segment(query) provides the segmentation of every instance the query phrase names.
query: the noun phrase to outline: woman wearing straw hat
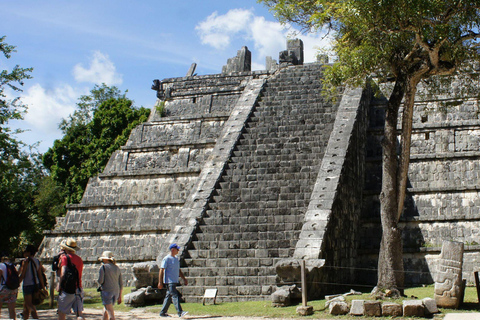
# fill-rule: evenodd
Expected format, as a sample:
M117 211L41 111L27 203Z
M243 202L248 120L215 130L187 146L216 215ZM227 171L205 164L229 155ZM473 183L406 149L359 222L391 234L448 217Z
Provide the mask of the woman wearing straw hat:
M121 270L115 263L114 257L112 251L104 251L102 256L98 259L104 263L100 268L98 282L100 286L102 302L104 309L103 319L115 320L113 304L114 305L116 301L119 305L122 301L122 291L123 287Z

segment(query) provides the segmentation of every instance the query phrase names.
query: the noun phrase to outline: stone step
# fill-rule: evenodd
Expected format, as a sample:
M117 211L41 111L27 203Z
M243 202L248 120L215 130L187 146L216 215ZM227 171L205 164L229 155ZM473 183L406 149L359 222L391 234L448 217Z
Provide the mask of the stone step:
M237 231L241 228L234 228L236 226L221 228L223 226L210 227L198 230L196 237L197 241L201 242L202 241L212 242L221 241L234 241L224 245L233 248L238 248L249 247L248 244L235 243L235 241L250 241L254 240L259 242L257 248L272 247L277 247L281 246L288 247L288 243L293 244L296 239L295 237L300 233L300 229L297 227L301 227L302 223L288 223L286 224L280 224L276 227L272 227L267 231L268 227L265 225L256 226L252 225L242 228L242 231ZM291 230L282 230L286 229L291 226Z
M208 233L200 233L196 235L198 241L204 240L207 241L233 241L248 240L265 241L272 240L276 241L285 240L297 240L297 236L300 234L300 230L296 228L302 225L300 224L294 225L295 229L291 230L286 230L292 232L286 232L281 235L278 234L278 231L259 231L257 227L257 231L249 231L229 233L221 231L217 233L213 232ZM251 230L256 230L253 226Z
M208 234L207 239L202 238L197 233L197 240L192 242L188 249L205 250L251 250L275 248L290 248L295 245L297 241L292 239L276 239L274 238L270 240L253 240L246 238L243 240L215 240L215 235Z
M192 269L199 268L230 268L237 269L236 273L244 271L238 271L239 265L245 266L245 261L239 262L235 259L212 259L194 258L196 259L189 258L185 258L185 262L188 267ZM268 257L264 258L258 258L258 264L253 266L249 266L248 263L253 264L253 262L246 262L248 267L250 268L258 268L275 267L276 263L282 258L272 257ZM225 271L218 271L221 272L227 272Z
M270 276L276 272L274 266L253 266L249 263L247 264L250 260L248 261L244 261L244 263L235 266L227 267L213 267L215 266L207 267L192 267L182 268L182 272L184 273L186 277L206 277L246 277L257 278L265 276Z
M243 281L240 279L243 277L237 277L228 282L233 284L223 286L211 285L213 279L209 280L209 284L204 286L183 286L178 289L182 294L186 302L191 303L198 303L202 301L205 290L209 287L213 287L218 290L216 302L254 301L262 299L268 300L271 292L274 282L270 283L266 281L264 285L242 285Z
M189 255L191 259L216 259L220 258L233 259L241 259L252 260L252 264L257 263L254 259L255 258L259 259L264 258L291 258L294 252L294 248L280 248L276 248L266 249L241 249L233 250L229 249L225 250L217 249L219 250L202 250L196 249L189 251Z

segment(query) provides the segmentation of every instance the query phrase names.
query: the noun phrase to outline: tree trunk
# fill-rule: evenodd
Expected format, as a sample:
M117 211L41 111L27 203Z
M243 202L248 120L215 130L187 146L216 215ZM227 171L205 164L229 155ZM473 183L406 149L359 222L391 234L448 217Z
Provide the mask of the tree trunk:
M398 115L401 102L404 96L407 83L406 79L397 79L394 89L387 105L386 114L384 138L382 142L383 149L382 190L380 196L382 235L378 264L378 277L377 286L372 293L385 292L387 289L391 291L392 295L396 296L400 295L404 283L403 262L403 249L402 244L401 231L398 227L397 213L399 200L398 186L398 170L397 145L397 127Z
M399 221L402 214L403 213L404 203L408 178L408 170L410 159L411 138L413 125L413 112L415 97L417 90L417 86L420 80L421 73L415 77L410 78L407 82L405 97L404 108L402 118L401 147L399 168L397 176L398 182L398 200L397 221Z

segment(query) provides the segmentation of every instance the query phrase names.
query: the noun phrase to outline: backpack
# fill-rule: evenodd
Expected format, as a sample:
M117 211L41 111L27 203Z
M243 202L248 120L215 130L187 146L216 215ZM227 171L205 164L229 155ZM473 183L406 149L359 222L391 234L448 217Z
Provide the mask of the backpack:
M2 276L4 283L4 284L8 289L12 290L16 290L20 286L20 282L18 273L14 265L10 263L4 263L6 267L7 270L6 275L6 281L4 275Z
M65 271L63 276L61 280L60 287L61 291L65 292L69 294L74 294L76 293L76 289L79 288L79 274L77 269L73 263L72 263L68 254L65 254L67 259L67 263Z
M61 254L57 255L53 257L52 267L51 265L52 271L55 271L59 270L59 266L60 258Z

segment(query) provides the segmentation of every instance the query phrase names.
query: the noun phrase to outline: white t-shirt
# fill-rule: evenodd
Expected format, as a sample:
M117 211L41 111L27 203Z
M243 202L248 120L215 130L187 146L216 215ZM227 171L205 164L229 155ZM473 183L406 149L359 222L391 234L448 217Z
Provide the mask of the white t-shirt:
M3 290L4 288L5 283L7 279L7 268L5 263L0 263L0 269L2 272L2 278L0 280L0 290Z

